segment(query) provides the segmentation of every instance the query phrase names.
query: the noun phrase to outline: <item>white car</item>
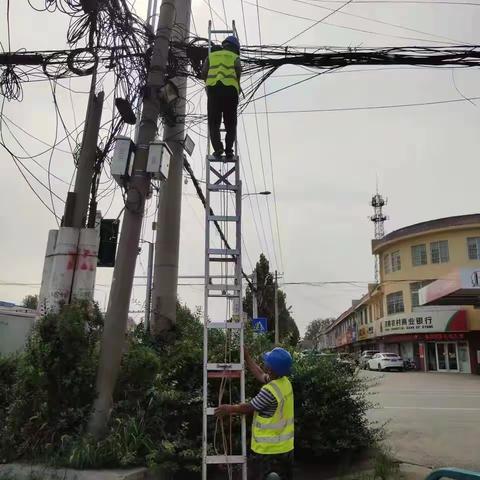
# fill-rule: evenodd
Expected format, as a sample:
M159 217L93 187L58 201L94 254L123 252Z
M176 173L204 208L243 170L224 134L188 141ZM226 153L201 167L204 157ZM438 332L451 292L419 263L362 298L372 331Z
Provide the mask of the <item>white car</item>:
M404 363L402 358L398 354L392 353L377 353L369 360L367 365L369 370L377 370L379 371L395 369L402 371L404 370Z

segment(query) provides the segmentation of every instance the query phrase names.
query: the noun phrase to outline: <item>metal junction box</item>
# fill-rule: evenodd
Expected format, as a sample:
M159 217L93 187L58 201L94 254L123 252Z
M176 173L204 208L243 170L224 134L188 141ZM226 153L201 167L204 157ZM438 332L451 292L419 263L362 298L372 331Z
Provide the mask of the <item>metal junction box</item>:
M163 181L167 179L168 175L170 162L172 154L171 151L166 143L162 141L155 141L150 143L148 157L147 168L147 172L151 174L154 179Z
M115 144L113 156L111 164L111 173L116 182L120 185L124 185L125 181L130 175L133 162L132 161L132 156L134 149L134 144L129 137L119 136L115 138Z

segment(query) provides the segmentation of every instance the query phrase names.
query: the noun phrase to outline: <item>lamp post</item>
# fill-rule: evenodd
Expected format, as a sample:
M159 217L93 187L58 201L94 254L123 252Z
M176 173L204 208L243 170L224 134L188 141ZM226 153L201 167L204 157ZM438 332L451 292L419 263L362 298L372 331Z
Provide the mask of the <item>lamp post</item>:
M242 199L248 196L255 196L259 195L266 196L271 195L271 192L269 191L263 191L259 192L247 193L242 195Z

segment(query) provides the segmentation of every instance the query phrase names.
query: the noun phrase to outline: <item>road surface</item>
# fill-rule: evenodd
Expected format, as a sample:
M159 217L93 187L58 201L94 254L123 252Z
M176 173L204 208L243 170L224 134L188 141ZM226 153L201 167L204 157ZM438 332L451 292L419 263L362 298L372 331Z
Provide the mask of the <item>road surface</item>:
M391 448L393 456L401 461L429 467L452 466L480 471L480 376L461 374L408 372L403 373L397 372L380 373L376 372L362 372L361 374L379 383L371 389L375 393L373 399L379 406L369 413L369 418L383 422L389 420L386 427L388 435L386 442Z

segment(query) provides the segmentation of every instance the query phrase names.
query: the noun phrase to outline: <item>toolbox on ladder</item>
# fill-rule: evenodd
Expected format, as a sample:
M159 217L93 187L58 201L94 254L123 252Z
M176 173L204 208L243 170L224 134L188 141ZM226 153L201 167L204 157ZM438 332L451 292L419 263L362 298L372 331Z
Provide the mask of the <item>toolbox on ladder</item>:
M246 416L237 417L240 422L240 443L236 443L238 451L233 452L225 444L223 453L213 452L215 429L214 411L219 398L209 398L209 387L220 381L223 386L227 382L239 382L239 397L235 399L236 403L245 401L244 328L242 309L241 215L241 207L242 195L239 159L236 153L233 158L206 156L206 186L205 271L204 326L203 384L202 480L206 480L210 477L209 465L226 465L232 479L231 468L236 464L241 472L241 480L247 480ZM225 350L225 359L211 359L209 353L209 332L217 329L224 331L226 339L233 337L237 340L235 352ZM212 45L212 34L237 35L234 21L231 30L213 30L209 21L209 53ZM219 236L215 230L216 225L220 226L225 235Z

